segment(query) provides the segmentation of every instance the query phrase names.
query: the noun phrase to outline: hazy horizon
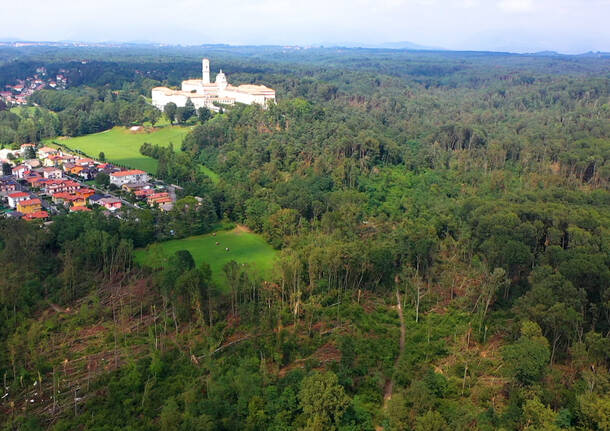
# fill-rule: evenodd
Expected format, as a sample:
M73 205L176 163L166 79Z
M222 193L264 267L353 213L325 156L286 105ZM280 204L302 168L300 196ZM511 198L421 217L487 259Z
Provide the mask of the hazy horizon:
M378 45L387 43L408 42L426 47L454 50L479 50L521 52L555 51L570 54L592 51L610 51L610 28L607 24L610 13L610 0L425 0L341 0L331 1L311 0L306 4L289 0L227 0L222 3L203 4L196 0L177 0L172 3L155 0L108 0L102 4L76 3L71 0L48 2L33 0L26 3L13 3L3 6L4 16L16 18L6 20L0 34L0 38L37 41L129 42L133 41L188 45L212 44L249 45Z

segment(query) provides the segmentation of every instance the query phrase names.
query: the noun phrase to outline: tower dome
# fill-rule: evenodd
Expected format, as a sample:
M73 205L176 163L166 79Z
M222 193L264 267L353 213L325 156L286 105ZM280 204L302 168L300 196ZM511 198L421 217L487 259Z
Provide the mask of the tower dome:
M225 89L227 86L227 80L225 75L222 71L222 68L219 73L216 76L216 81L215 81L218 88L223 89Z

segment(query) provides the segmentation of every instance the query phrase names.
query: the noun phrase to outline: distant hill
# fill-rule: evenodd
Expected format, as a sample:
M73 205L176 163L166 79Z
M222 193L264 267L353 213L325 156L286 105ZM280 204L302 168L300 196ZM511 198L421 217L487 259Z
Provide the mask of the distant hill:
M338 46L350 48L359 48L382 49L410 50L445 50L444 48L420 45L412 42L406 41L401 41L397 42L387 42L375 44L354 42L339 43L327 44L323 44L326 46Z

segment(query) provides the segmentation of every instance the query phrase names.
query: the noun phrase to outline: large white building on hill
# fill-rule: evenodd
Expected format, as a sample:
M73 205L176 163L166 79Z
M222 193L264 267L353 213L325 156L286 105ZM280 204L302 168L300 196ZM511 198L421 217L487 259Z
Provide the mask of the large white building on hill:
M152 104L162 110L167 103L173 102L179 107L184 107L188 99L192 101L196 109L203 107L213 110L219 109L213 102L230 105L236 103L251 104L255 103L265 107L268 101L275 101L275 91L263 85L255 85L249 84L234 86L228 84L226 76L221 70L217 75L214 83L210 83L210 67L208 59L202 59L202 79L190 79L182 82L181 90L173 90L166 87L156 87L152 89Z

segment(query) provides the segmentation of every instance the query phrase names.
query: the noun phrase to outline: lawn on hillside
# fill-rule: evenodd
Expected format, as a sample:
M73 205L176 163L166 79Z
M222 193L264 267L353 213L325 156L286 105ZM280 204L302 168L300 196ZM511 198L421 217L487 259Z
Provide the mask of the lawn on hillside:
M226 280L222 269L225 264L233 260L239 264L246 263L263 277L270 275L275 257L277 252L259 235L249 232L244 227L238 227L229 231L219 231L214 234L208 234L163 242L157 244L161 249L165 259L180 250L188 250L192 255L197 265L204 261L211 266L213 281L219 286L226 287ZM136 250L135 255L136 261L142 264L154 265L151 258L152 251L148 248Z
M172 142L175 149L179 151L184 136L191 130L187 127L168 126L155 129L151 132L133 132L123 127L118 127L102 132L73 138L61 139L56 138L52 140L66 146L71 149L81 151L92 157L97 158L100 152L104 152L108 161L132 168L144 170L155 175L158 162L154 159L140 154L139 150L144 141L154 145L167 146Z

